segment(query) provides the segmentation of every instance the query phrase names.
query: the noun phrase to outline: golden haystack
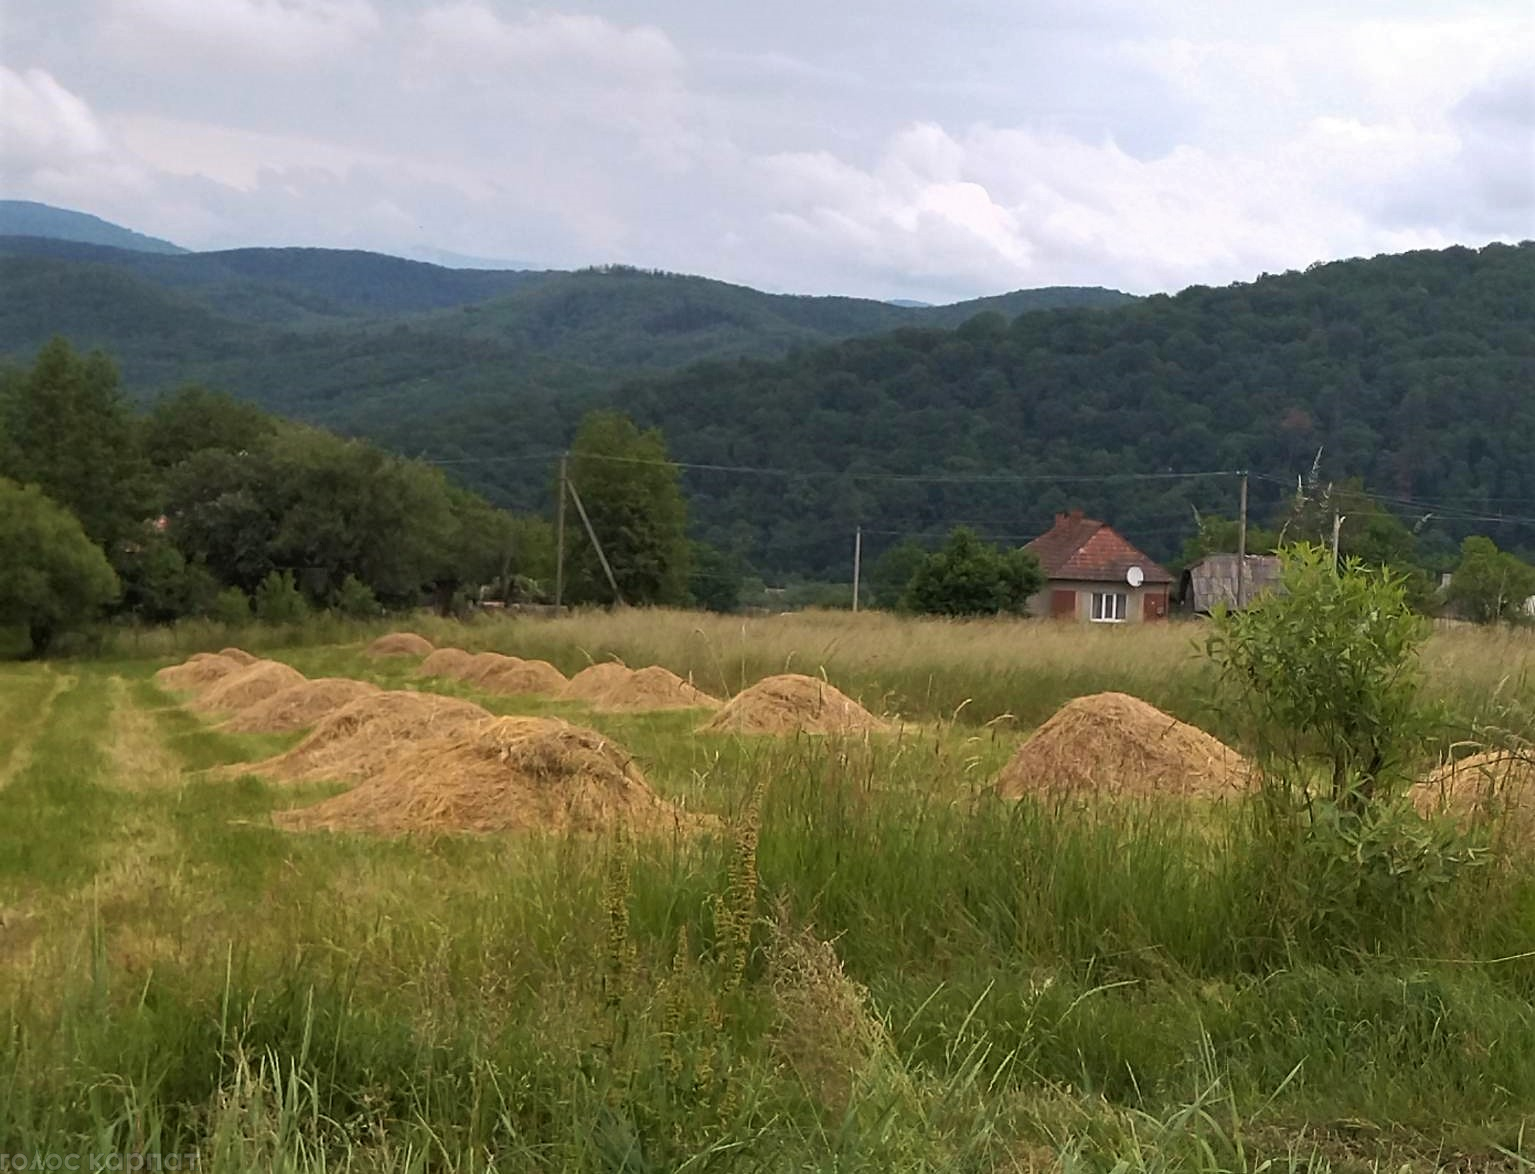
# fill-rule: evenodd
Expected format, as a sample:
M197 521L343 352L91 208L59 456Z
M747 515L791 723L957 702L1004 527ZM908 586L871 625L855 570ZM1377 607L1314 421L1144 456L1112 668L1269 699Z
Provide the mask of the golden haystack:
M1412 798L1424 813L1442 811L1462 817L1496 819L1507 816L1522 834L1535 830L1535 748L1521 751L1490 749L1447 763L1413 788Z
M890 726L824 680L799 674L782 674L763 679L732 698L702 730L706 732L733 732L777 734L798 732L815 733L849 733L887 731Z
M1235 792L1247 783L1250 768L1242 756L1202 730L1185 723L1133 696L1110 692L1077 698L1066 704L1026 740L998 776L997 791L1005 798L1019 798L1027 794L1214 795Z
M389 633L373 641L364 651L368 655L377 657L390 656L408 656L423 657L431 653L434 648L432 642L417 634L406 632Z
M651 666L629 673L626 678L612 681L606 689L593 699L593 707L604 710L651 710L695 708L718 709L722 703L674 673L660 666Z
M247 666L256 662L259 658L237 647L227 647L220 650L219 655L235 661L240 664Z
M549 719L500 718L423 742L355 789L310 807L275 815L278 825L293 829L325 829L397 834L441 832L592 832L620 828L641 833L696 827L699 821L658 797L621 747L592 730Z
M241 663L217 654L197 653L181 664L159 670L155 675L156 684L174 691L201 691L245 667Z
M288 732L313 726L324 717L360 697L378 693L380 688L372 683L346 678L320 678L294 684L247 708L225 723L224 728L236 732Z
M515 661L512 665L494 669L476 679L476 685L486 692L502 694L537 694L560 695L569 682L553 665L541 660Z
M614 683L628 679L632 671L620 662L606 661L591 664L571 677L562 694L565 699L590 702L599 701Z
M495 652L482 652L474 655L464 667L461 679L473 683L478 683L493 675L515 668L525 663L519 658Z
M489 712L471 702L435 694L387 690L358 698L323 718L309 735L288 751L263 761L229 768L230 773L255 773L287 781L354 780L365 778L396 761L415 744L491 718Z
M465 651L457 648L442 648L429 653L416 669L417 676L463 679L467 667L473 659L472 655Z
M269 660L259 660L219 680L190 704L193 708L210 711L229 711L242 710L266 699L280 691L305 680L302 674L286 664Z

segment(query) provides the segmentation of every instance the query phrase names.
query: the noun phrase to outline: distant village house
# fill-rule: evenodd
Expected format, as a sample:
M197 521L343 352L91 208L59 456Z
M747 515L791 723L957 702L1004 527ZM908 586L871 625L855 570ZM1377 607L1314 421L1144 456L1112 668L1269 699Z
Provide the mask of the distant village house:
M1028 601L1030 614L1083 622L1132 623L1166 618L1173 577L1106 523L1085 517L1080 509L1057 515L1053 528L1026 545L1038 558L1046 578L1045 587Z
M1200 615L1209 615L1218 605L1233 610L1251 603L1264 594L1277 589L1281 575L1281 562L1277 555L1246 555L1240 604L1238 598L1238 555L1234 553L1218 553L1209 555L1192 564L1182 572L1177 598L1181 609Z

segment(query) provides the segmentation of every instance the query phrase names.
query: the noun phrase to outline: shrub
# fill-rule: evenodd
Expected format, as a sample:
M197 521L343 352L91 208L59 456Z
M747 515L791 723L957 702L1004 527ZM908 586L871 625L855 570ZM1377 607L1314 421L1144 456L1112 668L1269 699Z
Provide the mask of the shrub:
M230 586L220 590L214 598L210 612L211 618L222 624L229 626L237 626L248 624L252 617L250 599L237 587Z
M258 586L254 598L255 616L264 623L297 623L306 618L309 610L307 602L295 584L292 573L288 571L271 571Z
M381 611L380 605L372 589L353 575L348 574L337 591L334 607L336 611L349 618L363 619L377 617Z

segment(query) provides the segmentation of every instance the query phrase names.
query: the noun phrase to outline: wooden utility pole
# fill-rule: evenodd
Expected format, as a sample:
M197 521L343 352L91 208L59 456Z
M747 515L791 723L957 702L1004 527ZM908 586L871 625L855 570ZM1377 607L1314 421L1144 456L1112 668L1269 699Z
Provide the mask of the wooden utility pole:
M860 581L861 573L861 525L855 529L855 543L853 569L852 604L852 611L856 614L859 610Z
M567 489L596 552L603 570L613 592L616 605L623 606L624 602L613 572L573 482L567 482Z
M1341 525L1345 519L1335 510L1333 514L1331 548L1332 567L1335 573L1338 567Z
M1235 591L1237 609L1245 608L1247 571L1246 565L1247 549L1248 503L1248 475L1245 471L1241 476L1239 501L1238 558Z
M556 615L562 614L564 585L565 541L565 517L567 486L567 468L568 454L562 454L559 461L556 522L557 539L556 579L554 604Z

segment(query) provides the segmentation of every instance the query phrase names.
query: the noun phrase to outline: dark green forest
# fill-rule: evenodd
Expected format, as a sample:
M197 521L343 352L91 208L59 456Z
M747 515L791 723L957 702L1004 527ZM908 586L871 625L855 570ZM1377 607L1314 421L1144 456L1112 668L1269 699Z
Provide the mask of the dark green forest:
M1131 300L1099 290L1034 291L930 310L849 299L779 297L699 278L615 269L568 273L488 274L323 250L259 250L167 257L33 241L0 246L0 349L25 360L52 332L113 353L134 396L196 379L277 411L434 461L499 504L530 511L548 507L554 461L589 408L615 408L664 433L670 456L684 463L765 471L688 469L683 476L694 534L759 572L847 579L853 530L862 525L869 559L908 536L933 545L956 524L1008 545L1043 531L1056 511L1077 505L1108 519L1156 558L1174 559L1201 516L1236 512L1237 477L1180 475L1249 470L1255 524L1290 516L1298 482L1361 486L1409 529L1424 567L1453 566L1462 537L1477 532L1528 556L1535 541L1535 245L1458 248L1330 263L1245 283ZM1062 298L1095 306L1027 312Z

